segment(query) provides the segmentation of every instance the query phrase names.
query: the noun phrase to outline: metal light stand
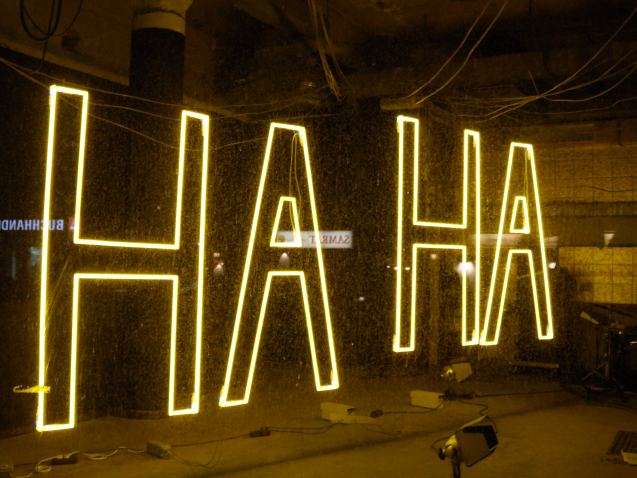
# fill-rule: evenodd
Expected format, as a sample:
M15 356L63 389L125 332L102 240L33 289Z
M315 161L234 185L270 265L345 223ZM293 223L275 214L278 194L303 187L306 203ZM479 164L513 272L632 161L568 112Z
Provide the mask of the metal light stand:
M583 381L587 380L591 376L595 375L611 385L611 388L617 390L622 387L616 382L615 378L611 372L611 358L613 350L612 348L613 344L612 333L613 313L616 312L619 314L631 317L630 315L619 311L615 311L613 306L607 306L596 304L592 304L608 311L608 325L601 326L606 330L607 339L606 350L604 357L604 361L593 370L581 379ZM596 325L596 365L599 364L600 325L598 321L589 320ZM599 372L603 367L604 369L603 375Z
M599 366L599 359L600 325L599 323L595 324L596 328L596 362L597 367L582 378L581 381L585 381L591 376L595 375L602 379L602 380L609 381L611 380L610 375L610 337L608 333L607 350L605 356L605 360ZM599 372L604 367L604 376ZM601 327L609 328L605 326Z

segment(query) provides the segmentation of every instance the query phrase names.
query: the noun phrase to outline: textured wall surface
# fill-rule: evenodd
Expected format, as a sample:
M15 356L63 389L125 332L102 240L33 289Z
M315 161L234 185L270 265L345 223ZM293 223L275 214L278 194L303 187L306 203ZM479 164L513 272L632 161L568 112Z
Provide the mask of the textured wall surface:
M584 302L595 302L625 304L632 304L637 303L637 248L607 248L601 249L594 247L562 247L560 251L560 266L565 268L578 279L578 299Z
M621 146L613 144L606 147L580 148L539 149L536 154L539 184L542 201L545 203L553 201L586 203L601 202L623 202L635 200L637 184L637 146L633 145Z

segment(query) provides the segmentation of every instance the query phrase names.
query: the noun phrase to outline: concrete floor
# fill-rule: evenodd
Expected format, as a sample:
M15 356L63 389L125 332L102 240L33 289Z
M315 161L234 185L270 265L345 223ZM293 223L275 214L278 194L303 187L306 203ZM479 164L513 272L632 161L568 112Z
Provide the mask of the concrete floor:
M481 407L452 400L432 413L383 415L374 425L338 425L317 435L275 432L270 437L238 439L202 445L173 448L173 454L183 460L216 464L212 469L182 464L175 459L161 460L145 453L133 454L123 450L104 461L91 461L82 455L78 464L54 467L53 472L71 477L101 477L150 478L218 476L237 477L405 477L446 478L451 475L451 463L440 461L429 445L435 440L450 435L460 426L478 416ZM411 377L396 379L356 379L338 391L319 393L304 384L261 387L247 406L221 409L213 402L196 417L175 417L163 420L130 420L106 417L81 423L72 430L41 434L33 433L0 441L0 455L10 455L15 463L26 463L16 468L16 476L24 476L33 470L32 462L51 456L76 451L109 450L121 445L144 449L146 440L159 440L175 445L206 441L238 435L266 426L320 428L330 424L320 419L320 401L335 401L357 406L357 414L369 416L371 410L381 408L386 411L423 411L409 405L409 389L443 390L444 384ZM500 445L493 455L470 468L462 467L463 477L637 477L637 467L601 461L617 430L637 431L637 417L634 412L606 407L565 392L536 394L483 397L470 401L489 405L488 415L497 422ZM474 383L475 388L484 395L511 392L547 391L560 389L557 383L516 377L490 383Z
M632 422L632 429L637 429L637 418L630 412L601 408L585 404L575 404L566 406L507 416L497 420L499 445L494 454L468 469L462 464L462 476L478 478L507 477L531 478L540 477L637 477L637 467L603 462L600 458L617 430L625 428ZM334 477L402 477L447 478L452 474L449 461L440 461L429 445L439 435L420 435L401 440L331 453L319 456L251 469L227 473L220 475L235 478L303 477L309 478L329 476Z

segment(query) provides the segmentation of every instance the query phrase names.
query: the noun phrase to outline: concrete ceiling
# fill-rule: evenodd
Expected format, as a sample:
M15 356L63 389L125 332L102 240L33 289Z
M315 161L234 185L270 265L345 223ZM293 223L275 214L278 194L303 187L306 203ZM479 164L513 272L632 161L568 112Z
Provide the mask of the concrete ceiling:
M498 13L505 1L469 0L397 0L384 2L372 0L317 0L315 4L325 18L329 36L334 45L333 56L345 73L342 86L355 98L379 97L383 108L404 109L410 102L393 100L409 93L433 76L456 49L482 10L489 4L463 48L445 70L424 92L437 90L455 71L462 70L440 96L499 97L522 97L549 89L570 76L589 60L611 37L635 7L634 2L620 0L607 2L584 0L510 0L497 21L465 65L469 51ZM305 0L234 0L233 6L263 25L255 41L252 67L247 69L248 75L226 94L233 101L266 94L282 97L293 93L291 85L271 88L282 77L296 79L298 85L310 83L325 85L316 53L316 34L311 25L308 4ZM633 19L612 40L599 56L570 87L597 78L609 65L609 60L618 60L626 54L618 69L628 66L637 59L632 50L637 29L637 19ZM625 98L632 88L632 76L621 86L595 103L598 108ZM565 97L581 98L601 91L622 76L614 75L590 88L579 88ZM551 104L552 108L562 110L569 105Z
M187 13L185 93L191 100L220 106L239 103L285 102L286 98L303 96L307 103L328 102L325 76L317 50L316 34L312 26L307 0L195 0ZM332 45L330 65L336 60L343 70L342 88L352 98L379 97L387 108L406 106L392 99L405 95L431 77L458 46L489 0L315 0L316 7L324 19ZM510 0L498 20L458 76L443 92L448 96L521 96L533 94L535 88L549 88L576 71L605 43L634 8L634 0ZM127 84L132 10L129 0L85 0L76 23L65 35L49 42L46 60L121 83ZM0 45L37 58L42 55L42 44L30 40L23 31L19 18L19 0L7 0L0 3ZM469 51L503 4L505 0L492 0L464 47L430 88L438 87L461 66ZM607 60L628 53L624 65L637 60L632 52L637 24L635 17L613 41L598 60ZM50 3L26 0L35 21L44 22L48 19ZM79 0L65 0L60 25L70 24L80 4ZM613 101L623 98L633 84L631 77L607 98ZM591 70L589 76L598 75L600 70Z

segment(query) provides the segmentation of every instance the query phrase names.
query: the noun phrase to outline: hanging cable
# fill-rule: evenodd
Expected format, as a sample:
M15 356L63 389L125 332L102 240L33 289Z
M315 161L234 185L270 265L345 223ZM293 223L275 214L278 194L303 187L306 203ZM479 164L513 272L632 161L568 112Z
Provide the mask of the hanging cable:
M138 131L118 123L88 112L89 116L95 119L103 121L131 132L161 145L172 149L179 150L180 147L169 144ZM0 61L6 64L20 75L39 85L48 90L49 86L31 77L25 72L14 66L11 62L7 62L0 58ZM263 140L264 136L258 138L231 143L214 148L212 150L219 150L223 148L235 145ZM75 108L79 109L80 107L70 100L66 98L60 98L64 101ZM186 149L186 151L190 151L199 152L203 150L199 149Z
M471 49L467 55L464 61L454 74L442 85L431 93L422 98L413 104L419 104L423 102L429 98L435 95L446 87L450 83L455 79L458 74L462 71L468 62L476 48L477 48L496 22L507 5L509 0L505 0L504 4L502 6L495 17L481 36Z
M59 25L62 8L62 0L52 0L51 9L48 26L45 30L39 27L37 23L33 19L26 8L25 0L20 0L20 19L25 33L32 39L39 42L47 42L55 33ZM37 33L32 32L27 23L27 18L31 23L42 36L38 36ZM57 3L57 14L55 8ZM52 21L55 15L55 22Z
M444 69L451 61L465 44L469 36L477 24L478 22L492 2L494 0L489 0L467 32L464 38L458 47L433 76L425 83L408 95L401 98L401 99L405 99L410 97L414 95L420 91L432 82Z
M39 71L35 71L31 73L49 78L57 83L62 83L65 85L79 88L110 95L137 100L140 101L165 106L175 107L183 109L185 105L177 103L170 103L152 100L136 96L97 88L72 82ZM267 102L225 105L219 105L218 108L244 108L258 106L267 106L280 103L279 99ZM19 69L25 72L30 71L24 67L5 59L0 58L0 62L15 69ZM227 115L221 117L233 117L237 116L259 114L278 110L288 107L284 106L280 108L276 108L260 112L243 113L234 115ZM289 101L300 100L310 97L314 92L288 98ZM314 90L319 91L328 88L328 84ZM134 110L143 113L147 113L142 110ZM115 105L109 105L107 106L118 107ZM207 109L192 107L195 109Z
M605 49L627 24L637 12L637 6L602 46L598 49L596 53L577 70L567 78L545 92L541 94L523 98L508 105L504 105L489 113L482 115L464 115L466 116L483 117L485 120L494 119L503 114L508 113L539 99L545 99L553 94L559 94L562 92L572 90L559 90L564 86L569 83L581 74ZM601 93L587 98L573 101L587 101L603 95L610 91L623 82L626 78L631 75L636 68L632 68L629 73L613 86Z
M45 30L41 29L31 16L26 7L25 0L20 0L20 18L24 30L30 38L36 41L45 42L54 37L60 37L67 33L74 25L81 11L83 4L83 0L80 0L77 10L72 20L65 30L60 33L56 33L60 20L62 9L62 0L52 0L51 10L48 28ZM40 37L32 32L27 23L27 18L31 23L43 36ZM58 7L55 15L56 19L54 24L52 24L56 3Z
M23 29L31 39L40 42L44 42L44 45L41 59L37 68L30 72L35 73L39 71L43 64L44 64L49 40L54 37L62 36L70 30L79 16L83 4L83 0L81 0L73 19L67 28L62 33L56 33L59 26L62 9L62 0L52 0L51 9L48 26L45 31L34 21L26 7L25 0L20 0L20 18ZM42 36L38 36L38 34L31 31L27 22L28 20ZM57 14L55 8L57 3ZM55 15L55 23L53 20Z
M310 93L289 98L285 102L274 101L263 103L236 105L224 105L223 108L229 108L234 107L238 108L271 105L279 103L278 107L252 112L222 115L211 118L212 122L226 118L237 118L265 114L280 111L294 106L315 93L329 87L326 85ZM101 93L143 101L168 106L184 108L184 104L163 103L129 95L90 87L89 86L76 84L50 75L39 72L32 72L51 79L63 84ZM122 109L170 120L181 121L181 118L165 116L134 108L118 105L95 103L91 105L106 108ZM49 88L45 84L29 76L30 70L0 57L0 62L5 64L26 78L44 87ZM206 108L198 107L194 107L193 110L202 110L209 114L215 114ZM329 96L329 94L320 99L319 103Z
M518 118L510 117L509 113L518 110L525 113L536 114L567 114L607 109L623 101L630 101L637 98L622 98L609 107L597 108L568 112L557 112L539 113L522 109L526 105L539 99L555 102L585 102L602 96L613 90L623 82L634 72L637 62L632 62L618 70L616 68L632 54L637 50L637 45L634 45L622 54L620 58L609 68L594 79L566 88L565 87L581 76L594 71L601 66L619 55L610 55L592 66L594 61L616 37L637 12L636 7L608 39L586 62L567 78L543 93L540 93L532 76L531 80L536 88L536 95L520 97L496 98L477 98L471 97L449 98L442 97L441 100L450 105L467 108L486 108L491 110L485 113L474 114L466 113L453 113L457 116L473 118L477 121L488 121L502 115L519 122ZM602 92L585 98L572 99L554 98L567 92L571 92L610 78L619 74L628 69L631 70L616 83Z
M314 0L307 0L317 48L321 61L327 82L332 92L339 102L346 98L346 94L341 91L341 87L331 68L326 55L325 48L322 39L323 37L331 56L337 76L344 83L348 82L339 65L327 29L323 16L319 11ZM319 32L319 25L322 32L322 36Z

